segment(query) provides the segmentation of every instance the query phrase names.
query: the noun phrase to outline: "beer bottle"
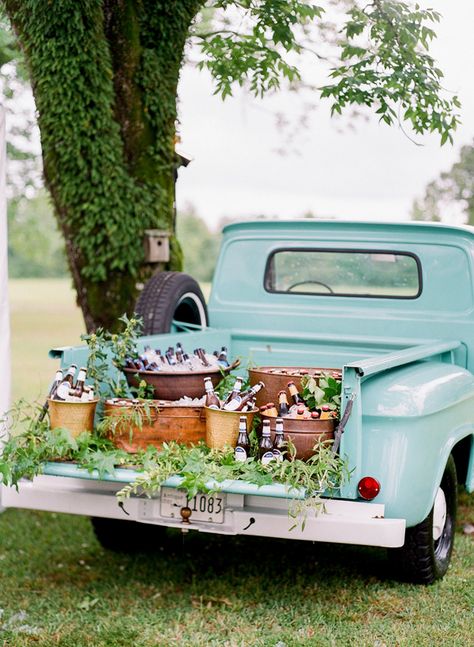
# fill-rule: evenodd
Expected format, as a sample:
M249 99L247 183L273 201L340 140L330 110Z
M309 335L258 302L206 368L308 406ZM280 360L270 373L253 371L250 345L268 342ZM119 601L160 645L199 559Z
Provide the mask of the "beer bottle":
M264 405L259 408L260 414L265 414L267 407L267 405Z
M200 359L204 366L209 367L210 365L207 359L205 354L205 350L203 348L199 348L198 351L198 356Z
M281 417L287 416L289 414L289 410L287 397L285 391L283 391L283 390L279 392L278 397L279 406L278 407L278 415Z
M224 406L229 402L235 398L238 394L240 394L243 381L242 377L237 377L234 383L233 387L231 391L224 402L223 406Z
M261 381L242 394L238 394L222 408L226 410L231 411L235 411L242 410L253 397L266 385Z
M55 392L54 399L64 401L68 399L69 392L73 386L75 373L76 373L77 365L71 364L67 371L66 375L62 381L58 386Z
M147 356L143 353L140 356L139 354L139 359L142 364L144 368L144 370L149 370L148 367L150 363L150 361Z
M270 421L265 420L263 421L262 436L259 445L258 457L263 465L267 464L274 459L273 452L273 445L271 439L270 425Z
M79 371L78 377L74 388L70 391L70 395L80 399L84 391L85 381L87 373L87 369L85 367L81 367Z
M247 404L242 411L247 411L247 412L255 410L256 406L256 399L257 398L253 397L247 402Z
M192 361L188 353L183 353L183 360L186 364L189 370L192 371L194 370L194 366Z
M274 458L279 462L283 460L284 456L285 446L283 426L283 418L277 417L275 424L275 436L273 444L273 450L272 450Z
M273 417L277 417L278 415L278 411L274 403L273 402L269 402L268 404L267 402L267 410L265 411L265 415Z
M173 366L177 364L176 359L173 352L168 349L165 354L166 359L169 365Z
M299 393L297 388L294 382L290 381L287 386L291 397L295 405L305 404L304 401Z
M54 396L60 383L62 382L63 378L63 371L60 369L56 372L54 380L49 393L49 398L54 398Z
M161 349L157 348L156 347L155 352L157 356L161 362L166 364L167 363L166 359L161 353Z
M249 455L250 443L247 430L247 420L245 416L241 416L239 420L239 433L234 453L234 457L235 461L240 462L245 462Z
M305 416L306 412L305 408L303 405L299 405L295 417L298 419L303 419L307 416Z
M206 395L205 405L209 408L215 409L219 409L221 408L219 399L214 391L214 388L210 377L206 377L204 380Z
M38 422L41 422L44 418L48 409L49 405L48 400L53 399L58 387L62 380L63 376L63 371L59 369L56 373L54 380L51 386L46 400L43 405L40 413L38 418Z
M155 352L151 347L150 345L145 345L143 354L149 363L153 362L155 358L156 353Z
M312 411L311 414L311 419L316 420L320 418L320 413L317 411Z
M330 408L328 405L323 405L321 408L320 420L326 420L330 418L331 417L331 413Z
M224 367L228 367L229 363L227 357L227 348L223 346L220 353L217 358L218 363L224 366Z

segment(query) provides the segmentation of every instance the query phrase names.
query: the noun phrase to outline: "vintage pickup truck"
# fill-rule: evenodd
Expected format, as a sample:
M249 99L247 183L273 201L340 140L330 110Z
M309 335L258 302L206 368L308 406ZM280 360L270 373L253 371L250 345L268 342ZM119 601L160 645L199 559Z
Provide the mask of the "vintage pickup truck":
M141 343L165 346L186 338L187 347L227 345L230 355L249 357L257 365L336 367L343 370L342 409L353 403L338 451L348 460L351 476L319 514L308 519L304 528L288 529L289 494L281 484L259 487L241 481L224 483L222 497L224 513L220 522L191 519L191 528L199 531L386 547L400 574L414 582L430 583L446 574L453 546L458 484L474 492L474 233L473 229L430 224L376 224L306 219L302 221L256 221L230 225L224 229L221 251L207 308L197 283L183 273L159 273L146 285L136 307L144 318L146 334ZM3 506L91 515L97 535L105 546L113 546L117 539L150 523L156 530L156 542L167 527L180 527L180 520L166 515L165 504L179 485L178 477L168 480L157 498L133 497L126 505L128 516L118 506L114 493L133 477L130 470L117 469L115 475L102 480L70 464L50 463L34 481L22 481L18 490L3 488ZM66 347L50 352L64 366L84 363L87 351L84 347Z

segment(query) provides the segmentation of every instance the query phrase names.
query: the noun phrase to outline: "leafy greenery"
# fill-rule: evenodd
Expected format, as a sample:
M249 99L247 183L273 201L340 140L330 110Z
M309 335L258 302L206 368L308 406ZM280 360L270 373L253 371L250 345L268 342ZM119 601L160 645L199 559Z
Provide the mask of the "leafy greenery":
M303 376L301 381L302 387L302 397L310 410L314 410L324 405L326 405L340 417L341 392L342 382L333 378L330 374L322 372L321 377L316 380L313 376L307 375Z
M149 409L131 407L130 411L118 416L105 416L96 426L93 434L83 433L74 439L67 429L51 429L45 420L38 422L37 408L25 408L25 403L21 402L11 411L12 425L0 458L0 472L4 484L17 487L20 477L30 478L41 473L45 462L60 460L72 461L91 472L96 470L100 479L106 475L113 475L116 466L132 466L139 472L135 480L118 492L118 499L121 503L132 494L139 495L144 493L150 496L158 493L163 482L175 474L183 478L180 487L190 499L199 492L216 492L222 489L222 481L240 479L259 486L282 482L289 490L289 494L301 488L305 490L309 506L320 505L319 493L329 494L337 490L347 475L346 465L339 457L332 454L329 443L321 443L315 455L306 462L295 459L295 448L290 444L288 449L291 459L280 462L274 461L265 466L254 456L243 463L235 461L233 448L211 449L203 444L188 447L174 442L166 443L159 449L152 446L133 455L116 448L113 443L114 430L128 425L131 439L134 433L139 433L145 418L151 414ZM254 429L252 435L252 446L255 452L257 444Z
M100 477L113 472L113 467L134 461L126 452L117 449L109 438L113 425L121 421L106 419L98 425L94 434L82 433L75 439L67 429L51 429L47 420L38 421L39 408L20 399L9 412L10 424L7 437L0 439L4 442L0 459L0 473L3 479L3 483L16 487L21 478L30 478L41 473L45 462L50 461L74 460L90 471L97 470Z
M59 226L65 238L67 258L88 332L100 326L111 328L123 311L131 313L138 287L156 268L144 263L143 236L147 228L165 229L174 234L174 182L179 160L174 150L177 115L176 92L186 45L190 44L203 53L199 65L209 70L223 99L232 94L235 85L245 85L257 96L277 90L284 81L293 89L305 84L301 72L301 55L312 56L319 67L328 65L328 59L340 59L331 76L335 82L322 88L321 96L332 98L334 113L350 105L372 107L386 123L405 119L416 133L436 130L444 144L458 124L457 97L446 98L440 83L442 74L426 51L434 35L430 25L439 19L438 13L394 0L377 0L366 5L355 1L317 4L304 0L172 0L110 2L61 0L59 4L33 1L1 0L13 26L32 82L42 139L45 182L52 198ZM20 50L11 30L4 26L0 49L7 62ZM323 16L327 5L346 23L341 37ZM182 268L182 253L176 239L172 234L169 270ZM332 53L332 57L314 50L322 42Z
M408 122L415 133L419 134L428 131L439 133L442 145L448 141L452 142L452 133L459 123L459 115L455 112L460 106L458 98L454 96L448 98L442 96L442 72L428 53L429 46L436 34L429 24L440 22L440 14L432 9L423 9L398 0L376 0L361 7L355 2L344 27L341 48L341 64L337 66L331 75L335 82L322 88L322 96L333 98L332 113L341 113L342 109L350 105L360 105L373 106L381 121L388 124Z
M140 318L134 316L130 318L125 314L119 317L119 322L124 325L122 331L115 333L107 331L100 327L94 333L81 335L81 340L86 342L89 350L87 367L88 371L88 378L94 382L94 391L103 398L112 397L128 397L130 389L124 376L120 369L125 365L125 359L129 357L136 358L138 341L142 328L142 322ZM139 385L139 394L142 398L148 392L146 383ZM117 370L111 370L111 365Z
M434 221L457 222L462 219L466 224L474 225L474 144L462 146L459 158L448 171L442 172L438 178L428 184L422 199L415 201L412 210L412 219L422 221Z

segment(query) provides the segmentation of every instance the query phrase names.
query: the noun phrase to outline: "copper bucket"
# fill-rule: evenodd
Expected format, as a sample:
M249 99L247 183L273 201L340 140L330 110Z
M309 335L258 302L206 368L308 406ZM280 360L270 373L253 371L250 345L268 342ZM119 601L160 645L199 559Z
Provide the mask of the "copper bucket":
M340 369L327 368L289 367L278 367L265 366L249 369L249 380L251 387L262 380L266 386L257 393L256 400L256 406L260 407L269 402L277 402L279 390L287 391L287 386L288 382L293 381L300 392L302 375L293 375L293 373L298 373L303 370L318 381L318 377L314 375L316 371L321 371L325 373L331 373Z
M110 420L110 429L108 435L117 447L131 453L135 453L141 450L145 450L150 444L161 449L163 442L173 441L187 445L196 444L205 438L206 423L203 407L193 406L176 406L173 402L157 401L144 401L139 404L131 404L131 400L125 400L126 404L106 402L104 409L105 416Z
M338 421L334 418L319 420L287 418L283 418L284 440L286 441L291 440L296 450L296 459L306 460L318 452L313 448L323 442L334 441L334 431ZM271 437L273 442L275 433L275 425L276 417L265 416L263 413L262 420L270 420Z
M83 402L71 402L48 399L50 423L51 429L62 428L68 430L75 439L78 436L83 432L91 432L94 427L94 419L96 407L99 399Z

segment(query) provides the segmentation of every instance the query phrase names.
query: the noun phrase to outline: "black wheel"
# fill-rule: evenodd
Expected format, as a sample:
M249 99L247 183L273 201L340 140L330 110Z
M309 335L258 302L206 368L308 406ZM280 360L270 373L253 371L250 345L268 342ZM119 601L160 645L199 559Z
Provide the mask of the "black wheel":
M396 570L397 576L401 576L403 580L421 584L430 584L444 576L449 566L454 542L457 505L457 479L454 459L450 455L433 506L428 516L419 524L406 530L405 543L403 547L390 550L389 555Z
M103 548L116 552L136 553L137 552L149 552L158 550L167 541L167 528L162 526L156 526L148 524L144 524L133 521L96 517L92 517L91 520L93 530L97 539Z
M147 282L136 303L135 311L143 320L143 334L147 335L174 332L182 330L205 328L208 322L208 315L204 297L198 283L189 275L178 272L160 272L154 276Z

